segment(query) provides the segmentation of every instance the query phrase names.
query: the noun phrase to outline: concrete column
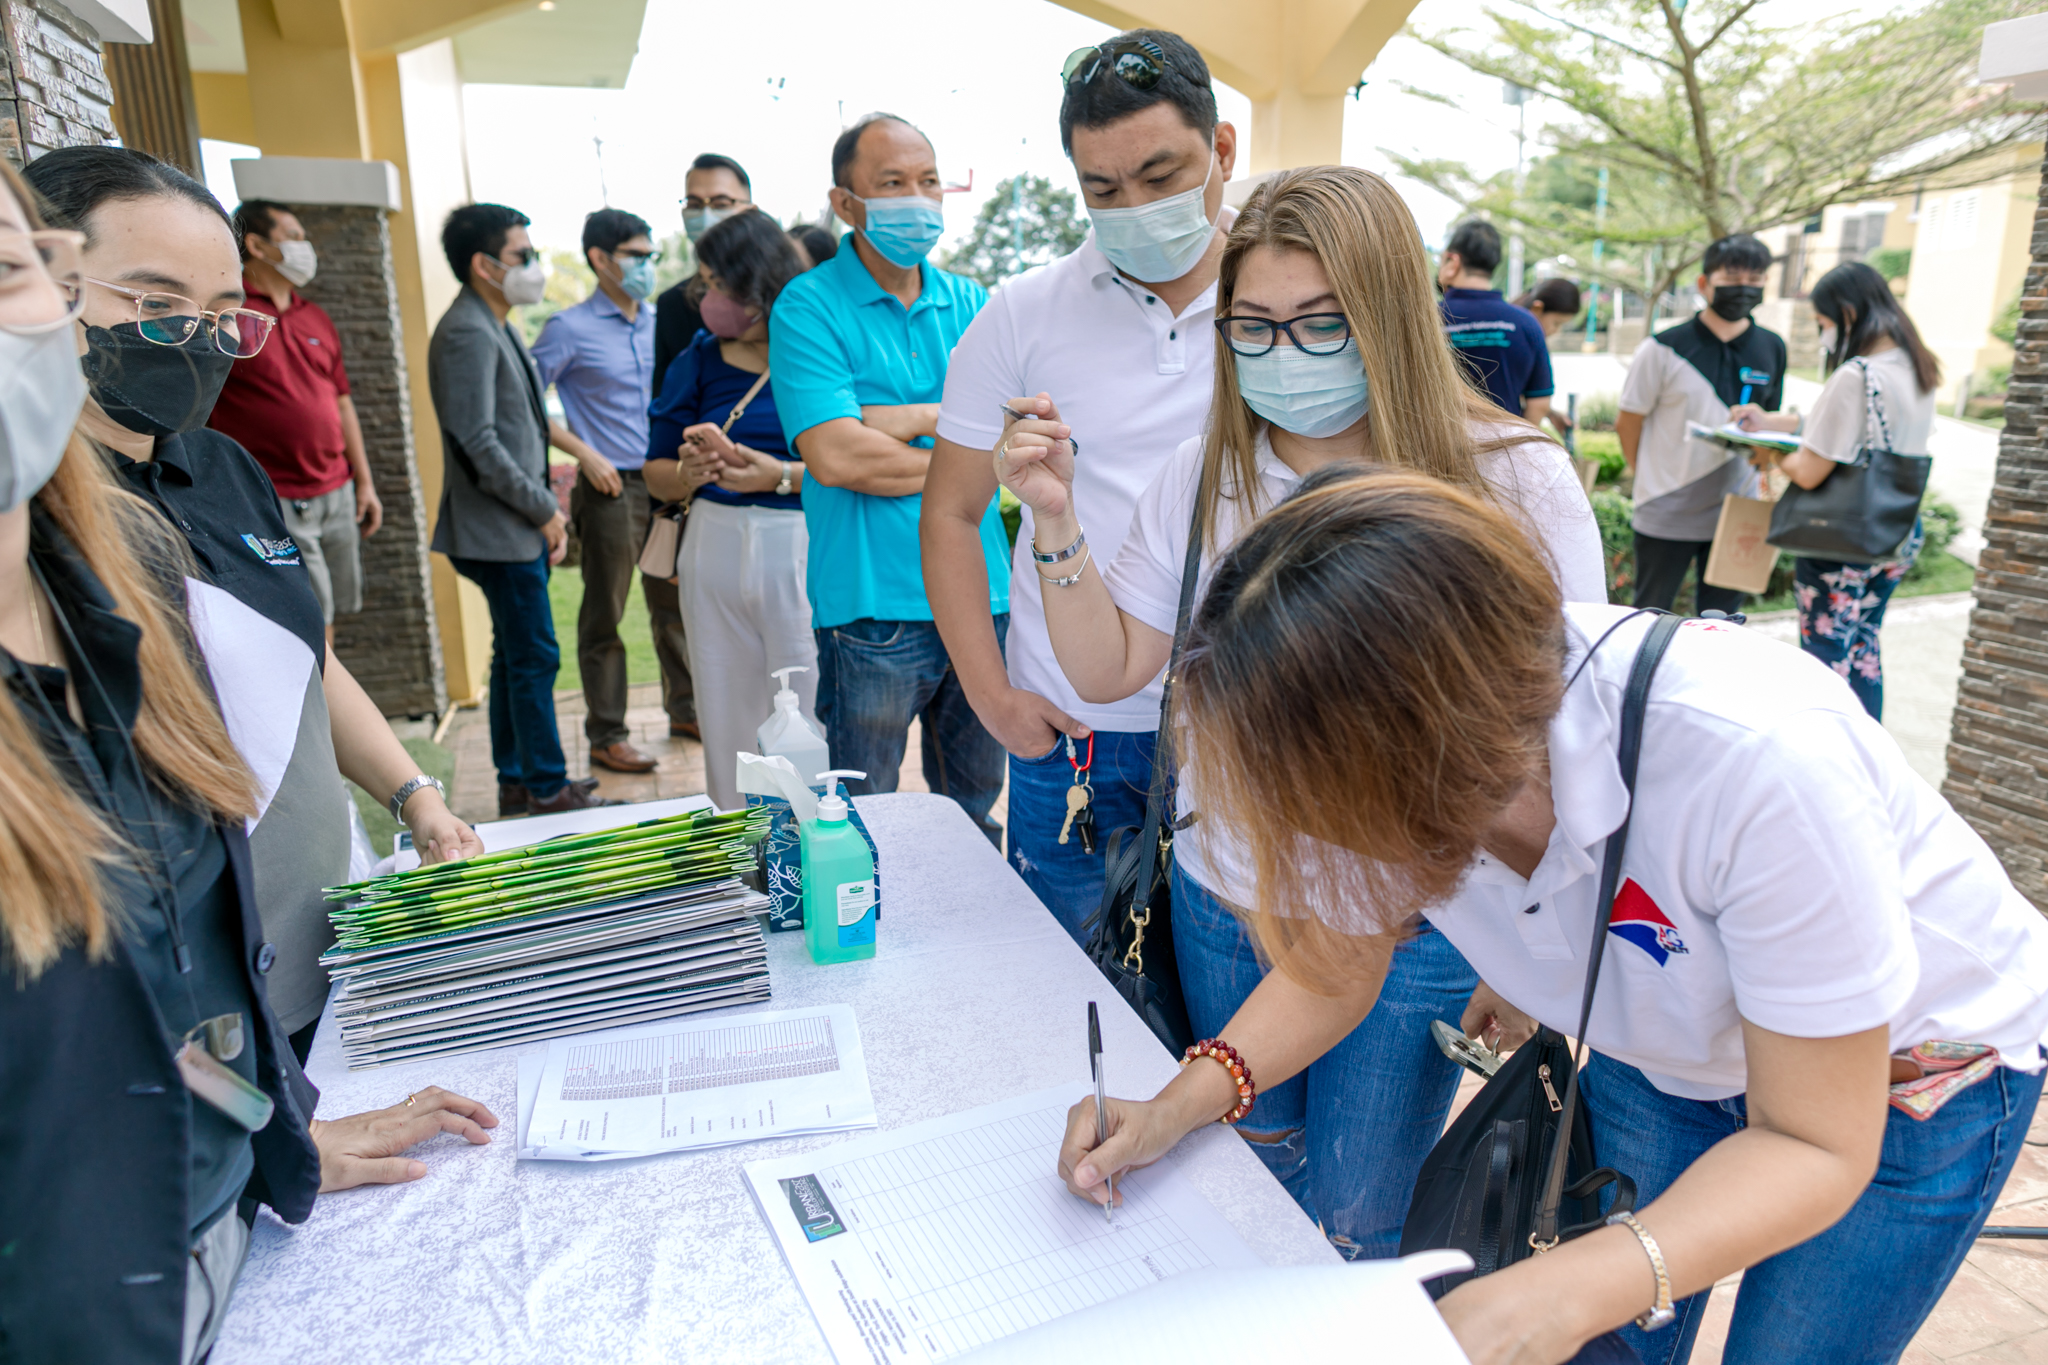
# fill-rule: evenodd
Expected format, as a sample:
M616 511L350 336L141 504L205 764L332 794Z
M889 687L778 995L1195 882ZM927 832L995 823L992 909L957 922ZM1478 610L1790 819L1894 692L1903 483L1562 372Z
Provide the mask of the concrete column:
M397 169L387 162L270 157L233 163L240 196L273 199L292 207L320 254L319 272L302 292L329 312L335 321L385 520L382 530L362 543L364 602L362 613L336 618L336 652L387 715L419 715L446 709L447 690L426 550L428 520L415 453L415 413L390 214L399 204Z
M2022 288L2022 309L1995 479L1975 586L1976 599L1965 646L1963 677L1954 714L1944 794L1996 851L2021 893L2048 912L2048 161L2044 163L2032 229L2031 258Z
M1249 174L1306 166L1342 163L1343 94L1313 94L1298 88L1287 88L1254 102L1247 152Z

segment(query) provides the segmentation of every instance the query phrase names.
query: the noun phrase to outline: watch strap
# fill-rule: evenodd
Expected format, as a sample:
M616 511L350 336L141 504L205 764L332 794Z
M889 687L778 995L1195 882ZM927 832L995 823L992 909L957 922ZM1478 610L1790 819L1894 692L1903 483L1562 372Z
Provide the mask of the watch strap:
M1605 1221L1610 1225L1624 1226L1634 1233L1649 1259L1656 1280L1656 1297L1652 1308L1635 1319L1635 1326L1646 1331L1653 1331L1668 1325L1676 1319L1666 1264L1657 1241L1632 1213L1624 1211L1612 1214Z
M394 792L388 803L394 818L403 823L402 810L411 797L424 788L431 786L445 796L446 788L442 782L422 772L409 779Z

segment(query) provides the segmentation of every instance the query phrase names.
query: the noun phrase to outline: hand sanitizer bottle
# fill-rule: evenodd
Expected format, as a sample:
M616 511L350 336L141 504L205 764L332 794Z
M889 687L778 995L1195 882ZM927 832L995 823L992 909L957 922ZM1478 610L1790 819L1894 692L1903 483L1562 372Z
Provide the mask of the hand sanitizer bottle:
M781 756L789 759L805 786L816 786L830 761L827 740L800 712L798 695L789 685L788 674L809 671L805 666L790 666L771 673L779 682L780 690L775 694L773 714L757 729L758 753L764 756Z
M832 770L818 774L827 788L817 807L817 819L802 824L801 851L805 937L811 959L820 965L872 958L876 953L874 863L865 839L849 822L847 803L838 793L838 777L866 777L864 772Z

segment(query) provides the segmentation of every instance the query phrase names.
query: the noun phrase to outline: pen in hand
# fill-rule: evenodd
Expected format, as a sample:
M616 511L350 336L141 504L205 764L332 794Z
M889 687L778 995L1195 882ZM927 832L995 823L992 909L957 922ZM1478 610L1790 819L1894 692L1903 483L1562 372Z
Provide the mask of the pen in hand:
M1095 1002L1090 1001L1088 1007L1088 1036L1091 1071L1096 1094L1097 1136L1098 1149L1106 1141L1108 1134L1106 1113L1105 1085L1098 1009ZM1104 1175L1110 1199L1104 1205L1106 1221L1113 1223L1115 1191L1113 1173Z

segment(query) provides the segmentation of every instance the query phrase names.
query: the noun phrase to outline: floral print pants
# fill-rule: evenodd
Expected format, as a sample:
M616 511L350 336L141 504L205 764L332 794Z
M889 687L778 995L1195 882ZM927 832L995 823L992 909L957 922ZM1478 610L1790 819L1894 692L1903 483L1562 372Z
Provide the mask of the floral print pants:
M1844 676L1872 719L1882 720L1883 688L1879 633L1890 597L1917 557L1924 537L1917 521L1898 558L1868 566L1800 557L1795 561L1795 589L1802 647Z

